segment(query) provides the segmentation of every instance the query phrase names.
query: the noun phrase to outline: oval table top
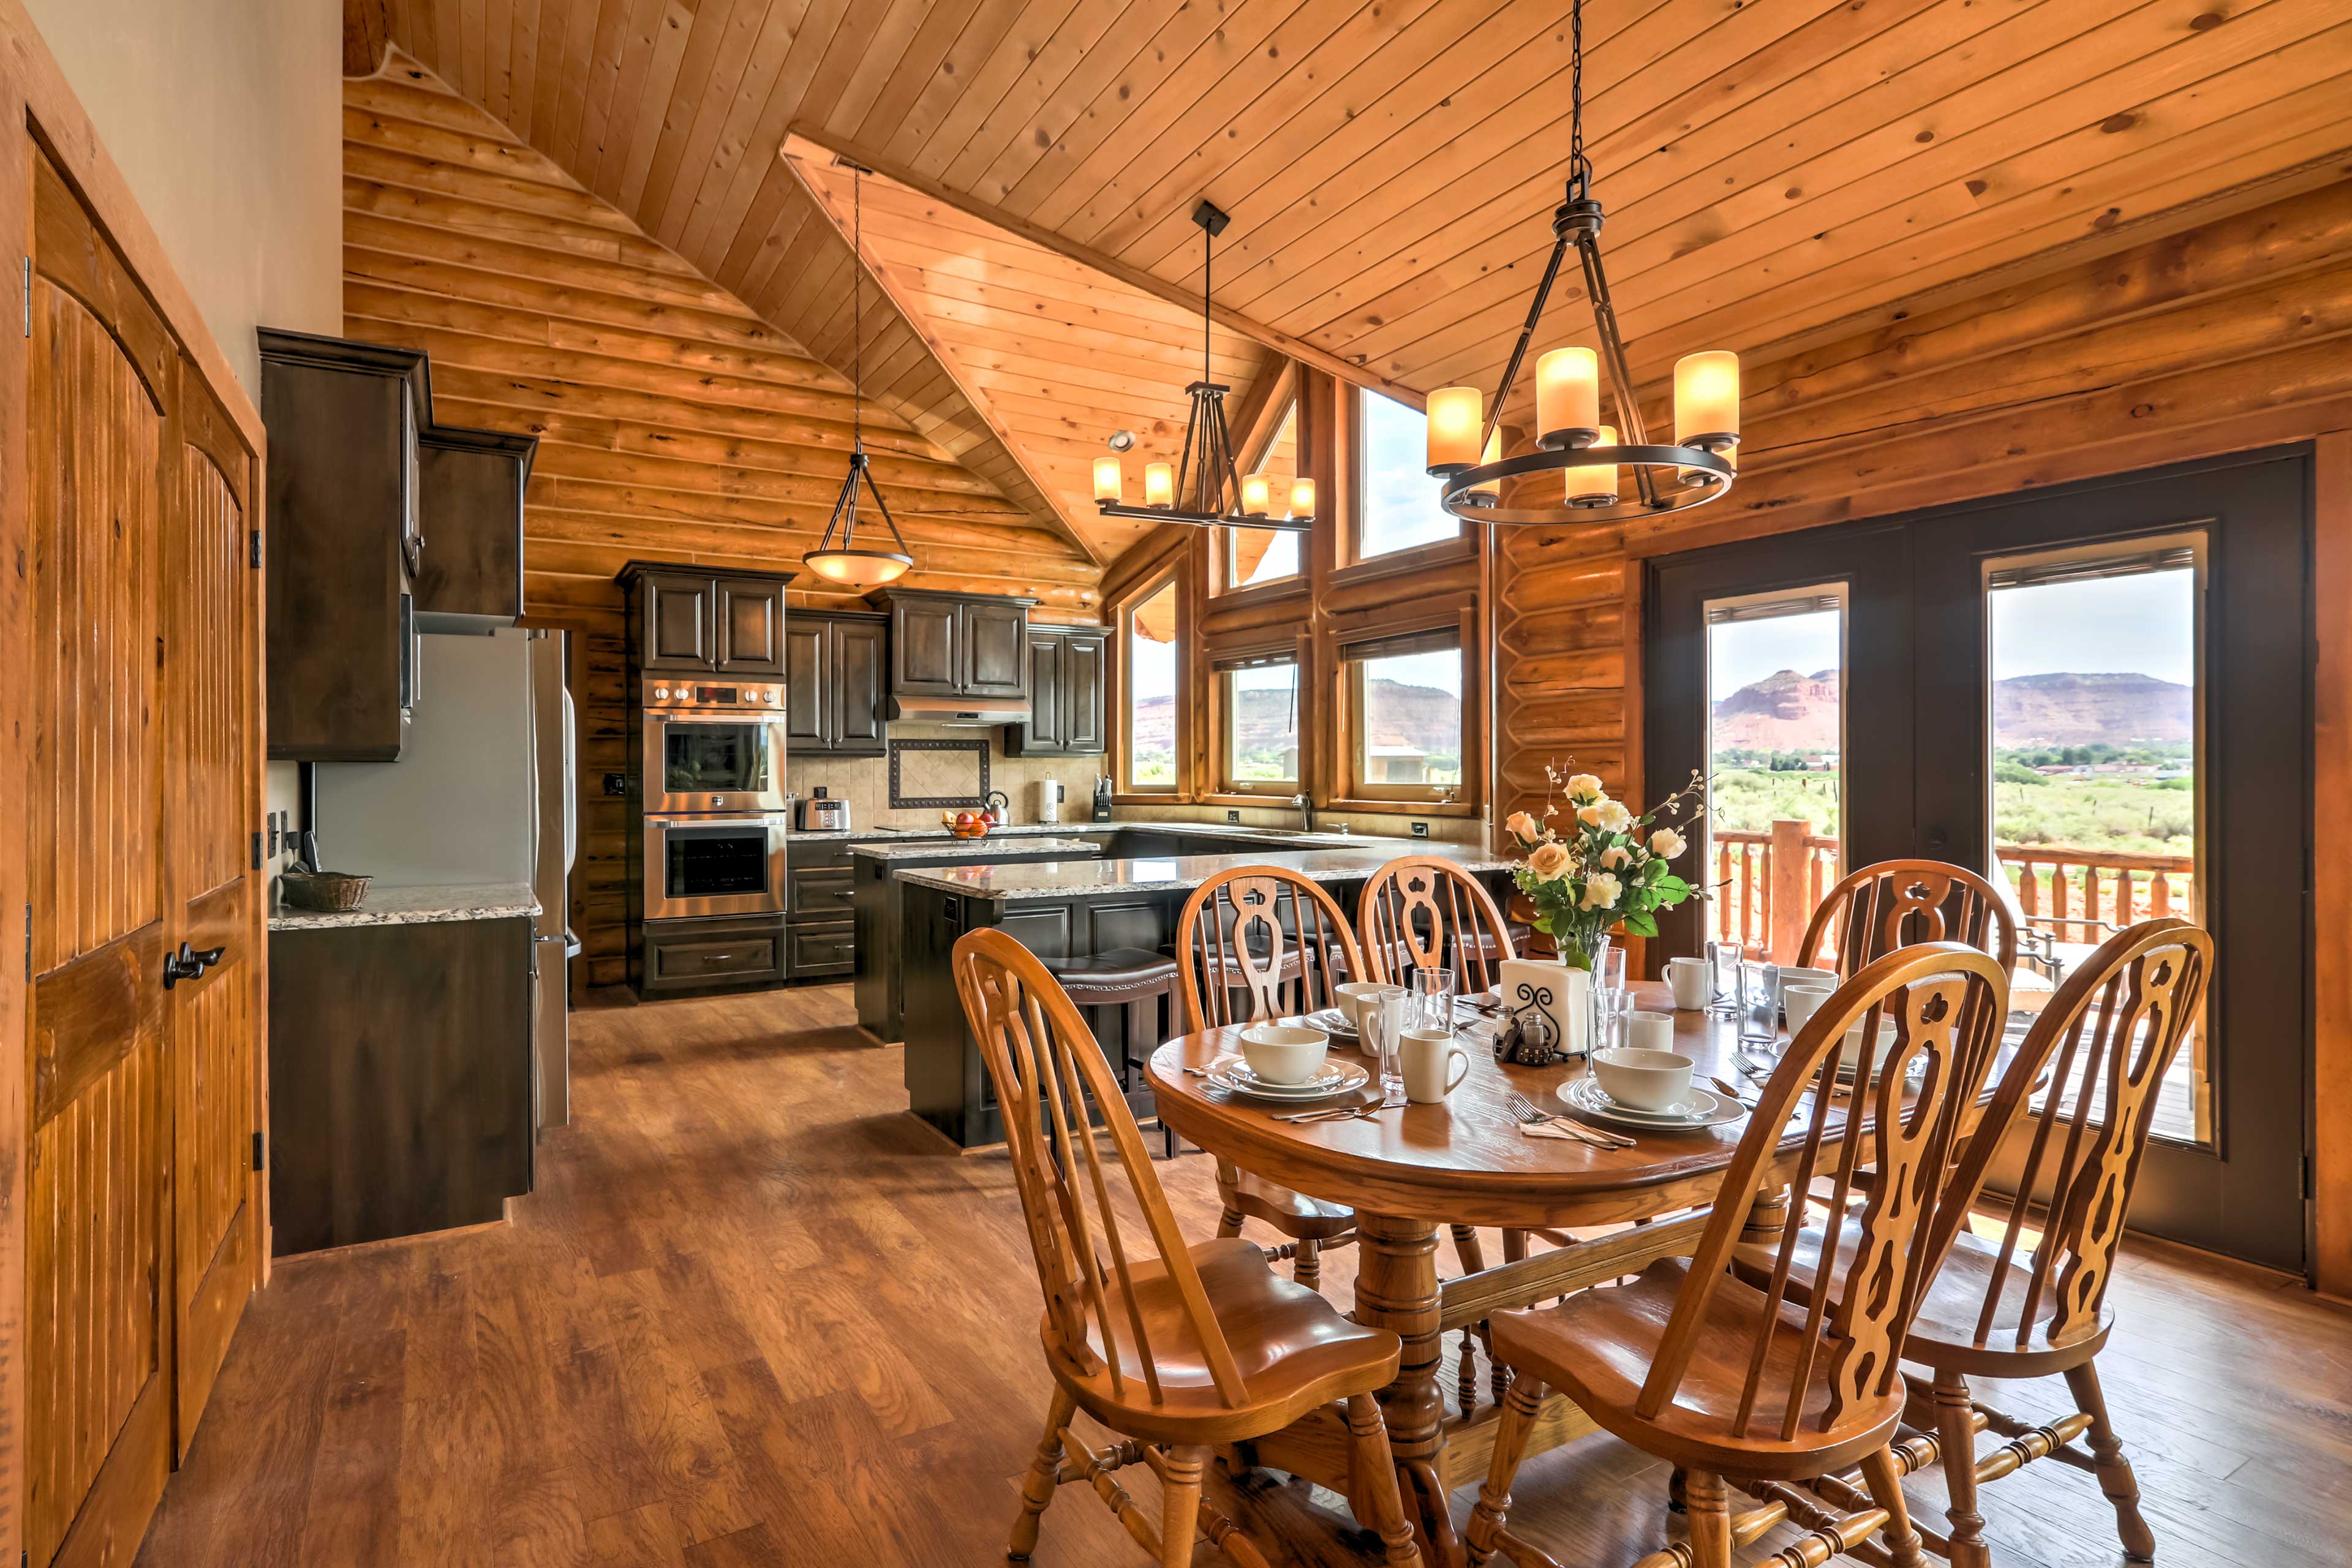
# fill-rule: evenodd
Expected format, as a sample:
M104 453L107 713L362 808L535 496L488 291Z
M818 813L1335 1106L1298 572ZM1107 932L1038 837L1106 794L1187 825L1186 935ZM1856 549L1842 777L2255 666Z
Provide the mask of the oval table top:
M1172 1039L1154 1052L1146 1069L1161 1121L1199 1147L1307 1195L1391 1215L1474 1226L1528 1228L1606 1224L1711 1202L1748 1123L1746 1117L1691 1131L1610 1127L1636 1140L1633 1148L1604 1149L1578 1141L1527 1135L1507 1103L1514 1089L1547 1112L1565 1111L1555 1091L1586 1070L1581 1059L1540 1068L1497 1063L1486 1040L1461 1036L1471 1068L1446 1101L1384 1110L1366 1119L1297 1123L1275 1120L1302 1108L1246 1100L1183 1070L1240 1053L1239 1027L1224 1027ZM1737 1020L1673 1008L1664 984L1636 983L1635 1005L1672 1013L1677 1050L1696 1059L1695 1082L1705 1089L1717 1075L1752 1094L1761 1086L1738 1069ZM1315 1109L1373 1103L1380 1098L1376 1083L1352 1095L1315 1102ZM1792 1114L1784 1143L1792 1174L1807 1117ZM1849 1100L1842 1092L1830 1107L1829 1143L1842 1140ZM1367 1059L1335 1039L1334 1054Z

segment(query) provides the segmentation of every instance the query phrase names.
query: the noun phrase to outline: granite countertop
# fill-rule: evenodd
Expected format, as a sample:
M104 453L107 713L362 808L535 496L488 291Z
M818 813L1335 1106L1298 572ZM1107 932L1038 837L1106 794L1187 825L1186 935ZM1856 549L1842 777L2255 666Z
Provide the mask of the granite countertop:
M993 832L985 838L967 840L919 839L907 842L860 842L853 846L851 853L892 864L925 860L968 860L1017 854L1063 853L1074 858L1091 858L1100 854L1098 847L1089 842L1034 836L1003 838Z
M1298 847L1344 847L1407 841L1358 835L1247 827L1224 823L1117 819L1104 824L1084 820L1054 824L1034 823L1007 825L990 829L990 840L1011 836L1048 836L1111 832L1122 829L1154 830ZM791 833L793 841L812 843L858 843L948 839L953 837L944 827L911 828L887 827Z
M533 917L542 912L533 889L526 884L484 884L480 885L436 885L395 888L371 887L360 909L341 912L319 912L281 906L271 910L268 927L272 931Z
M1443 855L1472 872L1507 871L1516 862L1470 846L1392 839L1358 839L1354 848L1294 850L1246 855L1198 856L905 869L898 873L901 879L992 901L1081 897L1101 893L1191 889L1223 870L1255 864L1281 866L1320 883L1362 879L1391 859L1404 854Z

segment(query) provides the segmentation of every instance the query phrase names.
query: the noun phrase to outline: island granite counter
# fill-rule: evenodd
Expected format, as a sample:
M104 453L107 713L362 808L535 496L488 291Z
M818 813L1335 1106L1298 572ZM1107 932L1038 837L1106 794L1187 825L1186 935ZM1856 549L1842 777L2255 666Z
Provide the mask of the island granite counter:
M966 1148L1002 1142L1003 1131L992 1085L964 1021L950 967L952 945L967 930L997 926L1049 962L1113 950L1171 951L1178 916L1192 892L1222 871L1262 864L1291 869L1322 885L1353 924L1359 893L1372 873L1393 858L1412 855L1444 856L1475 875L1501 899L1507 893L1511 860L1472 847L1410 839L1359 838L1347 846L1242 853L937 867L910 863L894 872L903 908L897 954L910 1110ZM1115 1070L1129 1053L1121 1009L1099 1019L1100 1044ZM1150 1116L1147 1089L1129 1095L1139 1117ZM1171 1034L1187 1026L1171 1017ZM1143 1042L1139 1057L1160 1042Z

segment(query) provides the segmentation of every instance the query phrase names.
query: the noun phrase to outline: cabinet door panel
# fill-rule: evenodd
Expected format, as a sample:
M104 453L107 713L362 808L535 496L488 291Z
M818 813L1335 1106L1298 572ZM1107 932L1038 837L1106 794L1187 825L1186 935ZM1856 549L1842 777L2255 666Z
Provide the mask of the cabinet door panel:
M1024 607L971 601L961 606L965 649L963 695L1018 697L1026 689L1027 618Z
M1101 754L1107 751L1106 700L1107 680L1107 639L1099 635L1075 635L1065 638L1061 665L1064 748L1072 754Z
M715 584L716 623L718 637L716 667L721 673L782 675L786 671L782 640L785 619L782 584L769 581L719 578Z
M896 686L902 692L925 695L954 696L961 693L963 628L958 603L914 600L898 603L894 614Z
M833 749L848 753L880 754L886 750L887 690L885 655L885 626L879 621L841 621L834 622L832 642L832 678L829 683Z
M1055 754L1066 750L1068 742L1064 700L1064 639L1056 635L1033 635L1029 639L1030 695L1032 716L1022 735L1019 748L1022 754Z
M643 668L648 670L710 670L715 663L712 632L713 584L708 577L647 572L642 579Z
M822 619L796 619L786 628L785 646L786 734L789 746L795 751L825 749L833 717L827 693L832 673L829 643L830 625Z

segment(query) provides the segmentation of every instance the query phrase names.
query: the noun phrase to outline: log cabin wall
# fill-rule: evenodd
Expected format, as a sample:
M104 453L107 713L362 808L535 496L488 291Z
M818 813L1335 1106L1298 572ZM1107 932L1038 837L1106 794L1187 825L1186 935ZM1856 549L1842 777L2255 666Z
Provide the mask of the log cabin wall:
M604 795L604 775L627 769L623 600L613 575L632 558L789 571L823 533L851 441L850 384L777 329L430 74L395 54L383 74L345 83L345 332L354 338L414 347L431 354L437 420L535 435L541 439L526 507L526 596L530 623L573 632L572 686L580 720L580 865L574 875L572 924L584 947L579 984L616 984L625 977L625 801ZM883 405L868 399L862 414L875 475L918 560L908 585L1035 596L1041 620L1097 621L1099 571L1070 540ZM857 605L854 593L813 591L804 574L789 594L794 606ZM868 328L887 331L869 300Z

